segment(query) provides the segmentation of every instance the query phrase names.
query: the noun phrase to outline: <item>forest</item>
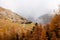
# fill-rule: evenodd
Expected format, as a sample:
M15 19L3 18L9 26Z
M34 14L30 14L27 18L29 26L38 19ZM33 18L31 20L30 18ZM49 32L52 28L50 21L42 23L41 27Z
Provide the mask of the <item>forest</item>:
M60 40L60 9L58 13L56 13L53 16L50 22L44 25L42 25L41 23L32 23L32 22L28 22L24 24L24 22L23 23L20 20L19 18L22 18L18 16L18 18L19 20L18 21L14 21L13 18L10 16L11 18L8 19L8 17L4 15L1 16L2 13L0 15L0 40ZM5 10L3 10L4 11L7 13ZM18 22L21 22L21 23L18 23ZM26 20L23 20L26 21ZM9 19L11 19L9 20ZM9 11L8 11L9 12ZM9 14L10 15L10 14ZM17 18L17 17L16 18ZM13 20L13 21L12 20ZM21 23L22 23L22 24Z
M34 23L34 25L31 30L28 30L24 28L22 28L22 24L14 23L13 23L9 21L3 20L5 19L0 19L0 26L3 26L1 27L0 28L0 40L60 40L60 14L55 14L51 20L51 22L46 24L47 25L37 24L39 23ZM31 25L33 25L32 23ZM28 26L29 26L29 25L28 24Z

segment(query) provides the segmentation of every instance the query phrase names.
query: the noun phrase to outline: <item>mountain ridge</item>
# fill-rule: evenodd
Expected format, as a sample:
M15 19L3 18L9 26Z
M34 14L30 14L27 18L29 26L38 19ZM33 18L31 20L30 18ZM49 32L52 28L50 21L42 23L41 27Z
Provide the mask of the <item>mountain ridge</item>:
M4 18L8 20L9 20L20 23L27 21L26 18L25 18L21 16L16 13L15 13L8 9L6 9L2 7L0 7L0 19L3 18L4 20Z

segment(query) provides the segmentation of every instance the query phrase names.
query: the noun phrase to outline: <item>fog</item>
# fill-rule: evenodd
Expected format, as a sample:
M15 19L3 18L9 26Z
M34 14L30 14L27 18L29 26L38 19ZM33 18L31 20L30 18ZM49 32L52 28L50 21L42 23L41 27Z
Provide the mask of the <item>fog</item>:
M0 6L6 8L7 8L17 13L18 14L23 16L26 17L30 16L36 18L47 13L51 12L55 9L57 9L59 4L60 4L60 0L0 0Z

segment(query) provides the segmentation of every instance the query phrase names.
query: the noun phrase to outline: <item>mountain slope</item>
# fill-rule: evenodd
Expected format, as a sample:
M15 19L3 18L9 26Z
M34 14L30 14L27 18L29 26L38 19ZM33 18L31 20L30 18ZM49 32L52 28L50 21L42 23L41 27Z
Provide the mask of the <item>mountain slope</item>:
M39 17L37 20L38 24L39 23L45 24L50 22L52 18L52 14L44 14L44 15Z
M32 30L33 26L35 26L34 23L29 23L29 20L27 20L27 19L7 9L0 7L0 29L2 27L2 30L3 28L7 28L8 29L8 28L11 28L11 26L16 29L23 30L25 31L26 30L27 31L27 30ZM7 27L9 27L7 28ZM22 23L23 23L23 24ZM15 27L16 27L16 28Z
M26 19L26 18L23 17L7 9L0 7L0 19L2 19L11 20L9 21L20 23L28 21Z

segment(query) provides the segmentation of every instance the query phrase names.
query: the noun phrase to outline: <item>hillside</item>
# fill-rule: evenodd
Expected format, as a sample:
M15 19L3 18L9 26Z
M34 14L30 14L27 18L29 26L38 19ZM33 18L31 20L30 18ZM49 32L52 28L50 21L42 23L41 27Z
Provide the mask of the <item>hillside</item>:
M49 13L50 14L45 14L39 17L38 16L37 22L43 24L49 23L51 20L53 15Z
M20 23L28 21L25 19L27 18L25 18L21 16L16 13L15 13L10 10L0 7L0 19L2 19L11 20L9 21Z
M40 19L36 21L40 22L38 23L33 23L33 22L26 19L27 18L22 17L19 15L18 15L15 13L7 9L3 8L0 7L0 40L60 40L60 10L56 13L58 14L54 14L53 16L50 14L46 14L38 18ZM40 25L40 23L41 23L41 24ZM43 25L44 24L46 25Z
M35 26L34 23L29 23L26 18L23 17L7 9L0 7L0 39L3 40L7 40L12 37L15 37L16 32L18 35L22 35L22 33L27 34L28 30L29 32L33 30L31 29ZM22 23L23 23L23 24L22 25ZM26 24L25 25L25 23L26 23Z

